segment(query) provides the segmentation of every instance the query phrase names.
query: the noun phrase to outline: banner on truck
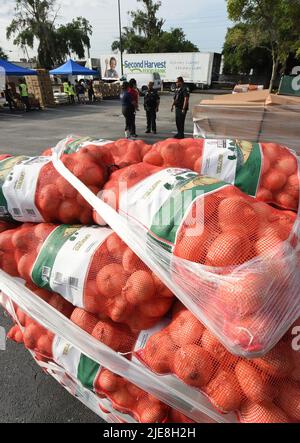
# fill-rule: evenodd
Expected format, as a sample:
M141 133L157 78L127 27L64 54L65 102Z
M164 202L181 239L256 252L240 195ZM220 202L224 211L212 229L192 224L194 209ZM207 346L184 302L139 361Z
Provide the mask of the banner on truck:
M158 73L163 81L168 82L174 82L178 76L182 76L187 83L196 83L211 84L211 78L212 66L213 58L211 53L158 53L156 54L123 54L123 69L124 75L128 77L143 74L149 74ZM119 55L106 55L101 57L102 79L117 79L121 74L121 60Z

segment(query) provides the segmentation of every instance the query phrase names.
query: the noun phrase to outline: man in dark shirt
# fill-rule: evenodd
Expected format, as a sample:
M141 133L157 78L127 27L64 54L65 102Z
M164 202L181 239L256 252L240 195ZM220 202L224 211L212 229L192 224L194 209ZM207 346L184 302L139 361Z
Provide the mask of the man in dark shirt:
M156 120L156 115L159 110L160 98L157 91L153 89L154 87L154 83L150 82L148 86L148 90L145 95L144 102L144 108L146 112L147 120L147 128L146 133L151 133L151 129L155 135L157 133Z
M176 117L177 135L173 138L182 139L185 137L184 134L185 121L186 117L189 107L189 98L190 96L188 88L185 86L184 81L182 77L178 77L176 84L177 89L175 93L174 100L171 110L173 112L175 106L176 112Z
M125 137L129 139L132 135L134 131L134 114L135 110L134 105L132 100L132 96L130 93L130 86L128 82L124 82L122 86L122 92L121 96L122 106L122 112L125 119Z

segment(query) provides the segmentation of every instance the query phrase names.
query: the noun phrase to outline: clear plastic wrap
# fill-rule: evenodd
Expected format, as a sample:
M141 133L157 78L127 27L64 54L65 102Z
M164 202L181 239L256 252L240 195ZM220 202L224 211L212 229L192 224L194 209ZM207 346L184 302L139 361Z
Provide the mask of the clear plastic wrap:
M300 319L286 336L268 353L263 357L250 360L239 358L229 353L209 330L204 327L183 305L178 304L174 309L169 324L143 338L136 346L136 357L156 373L160 374L165 377L177 377L190 386L200 390L207 396L216 409L224 413L235 412L240 421L256 423L271 422L300 422L300 353L291 346L293 328L300 324Z
M20 277L41 287L58 293L75 306L84 308L88 311L99 316L107 316L113 321L126 324L131 330L136 331L149 328L157 323L169 310L174 300L174 296L112 230L97 226L84 226L44 224L33 225L25 224L13 230L0 234L0 267L13 276Z
M152 397L154 391L160 390L160 397L172 398L171 406L180 405L181 414L186 411L185 396L189 398L190 408L196 400L198 409L203 411L202 416L193 408L187 415L196 422L212 422L213 420L229 422L239 421L249 423L291 423L300 422L300 365L297 336L299 332L299 320L275 348L263 358L248 360L231 355L212 334L185 308L179 302L174 308L171 316L151 330L142 332L137 338L134 347L127 339L127 348L122 345L115 346L115 351L111 347L106 359L102 351L103 342L98 341L98 356L96 361L83 354L83 350L87 351L94 340L88 332L91 321L85 321L85 339L81 342L81 346L77 347L80 329L71 332L73 324L68 319L49 307L43 299L25 291L23 285L1 274L1 279L10 288L9 292L15 291L15 285L19 287L18 295L12 298L26 304L27 310L34 312L31 296L36 298L37 306L41 313L37 317L42 318L42 310L47 309L47 324L53 324L52 333L47 328L46 321L41 325L27 317L10 297L0 295L0 302L17 322L8 335L20 344L17 331L23 334L25 346L30 346L37 363L47 370L51 369L63 377L63 384L72 388L71 393L80 398L82 394L87 401L93 401L91 408L97 403L103 411L121 414L121 419L127 422L168 422L175 416L181 420L189 421L177 412L171 410ZM45 340L38 339L34 346L29 339L28 328L33 335L33 328L43 331L40 335L51 345L45 348ZM105 369L102 361L109 361L110 367L114 364L114 371ZM135 384L151 386L146 392L137 388ZM76 308L71 317L71 321L79 318ZM125 373L121 362L125 360L129 363ZM65 331L73 340L64 340ZM98 395L91 398L86 389ZM64 319L63 323L58 321L57 315ZM147 366L153 372L150 378ZM134 379L134 383L129 383L126 379ZM207 409L207 404L211 404L211 410ZM79 320L78 325L83 323Z
M218 179L236 186L248 195L266 203L272 204L280 208L297 212L299 207L300 181L300 164L296 153L285 147L274 143L253 143L241 140L219 139L188 139L180 140L168 139L154 145L152 149L144 157L143 162L162 167L177 167L190 169L198 173Z
M179 380L175 380L169 383L139 364L129 360L128 356L118 353L92 337L39 297L24 286L23 282L13 278L0 271L1 304L11 313L12 317L18 320L15 311L15 305L19 306L24 313L34 320L53 336L57 336L84 355L99 365L124 378L146 392L190 418L196 422L227 422L236 421L235 416L231 414L224 416L216 412L204 395L191 389ZM37 360L41 366L47 368L51 362L43 355L39 354ZM78 396L86 399L86 404L90 407L90 397L95 401L94 397L82 389Z
M0 219L11 219L21 222L31 222L36 223L43 222L76 223L87 224L92 222L92 210L86 202L67 181L65 181L55 169L51 161L51 157L42 156L38 157L16 156L0 160L0 170L1 174L0 185ZM110 168L114 161L108 151L90 147L77 153L64 154L61 161L96 194L104 185L110 174Z
M64 154L70 154L75 153L81 150L96 151L100 149L107 152L113 158L113 165L117 168L122 168L134 164L142 162L145 155L150 151L151 147L141 140L135 140L121 139L116 141L104 140L105 139L96 140L90 137L82 137L74 135L70 135L64 139L61 143L63 146L63 150ZM52 156L52 149L50 148L44 151L42 155L48 156Z
M300 131L298 120L300 105L300 101L299 97L294 97L271 94L267 90L263 91L253 92L243 94L229 95L220 95L216 96L211 100L202 100L199 105L196 105L193 110L194 130L194 137L208 138L233 139L237 139L263 143L267 142L278 143L293 149L300 153Z
M183 303L223 344L231 352L244 357L252 358L264 355L275 346L292 324L300 315L299 292L299 257L298 252L299 218L293 214L294 219L283 239L277 241L272 232L265 232L260 243L262 254L251 255L251 247L245 248L238 233L234 250L231 243L222 242L221 254L222 260L224 248L229 250L235 266L228 269L208 266L207 264L195 263L177 257L159 242L159 238L149 235L149 225L152 226L151 219L143 206L143 200L134 192L137 203L142 203L136 209L137 218L127 216L123 210L121 215L112 208L92 194L84 185L65 168L60 159L61 146L59 144L53 153L54 166L82 195L97 212L143 261L169 288ZM245 220L233 211L234 221L249 236L255 229L256 215L245 224ZM233 186L219 185L221 192L238 194L238 201L242 200L251 205L257 203L253 199L244 195ZM194 174L189 180L203 183L203 178ZM139 182L138 174L128 174L134 184ZM262 203L262 211L277 211ZM154 180L156 192L162 183ZM208 194L208 200L214 200L214 194ZM244 250L249 252L250 256L248 262ZM200 204L200 219L204 206ZM247 288L247 298L242 297ZM280 224L281 216L275 221ZM187 183L181 181L183 188ZM287 219L283 215L283 224ZM200 234L194 231L193 236ZM216 217L212 211L212 219ZM226 292L228 299L223 296ZM139 216L144 222L139 221Z

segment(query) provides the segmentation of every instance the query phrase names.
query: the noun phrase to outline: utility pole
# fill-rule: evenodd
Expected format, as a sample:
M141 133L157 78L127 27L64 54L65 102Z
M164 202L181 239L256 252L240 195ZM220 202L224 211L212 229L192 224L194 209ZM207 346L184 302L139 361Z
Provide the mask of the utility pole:
M121 15L121 13L120 0L118 0L118 4L119 22L119 32L120 44L121 62L121 74L123 77L123 50L122 33Z

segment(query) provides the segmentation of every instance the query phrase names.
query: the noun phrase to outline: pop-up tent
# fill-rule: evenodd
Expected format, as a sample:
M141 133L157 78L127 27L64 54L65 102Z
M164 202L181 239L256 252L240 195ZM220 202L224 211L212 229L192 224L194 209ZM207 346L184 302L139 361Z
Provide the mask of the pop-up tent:
M50 71L51 76L52 75L66 75L64 76L72 75L92 76L99 75L97 71L86 68L77 63L71 59L61 66L55 69Z
M37 75L37 71L13 64L3 59L0 59L0 73L4 74L7 76L19 76L21 77L33 75Z

